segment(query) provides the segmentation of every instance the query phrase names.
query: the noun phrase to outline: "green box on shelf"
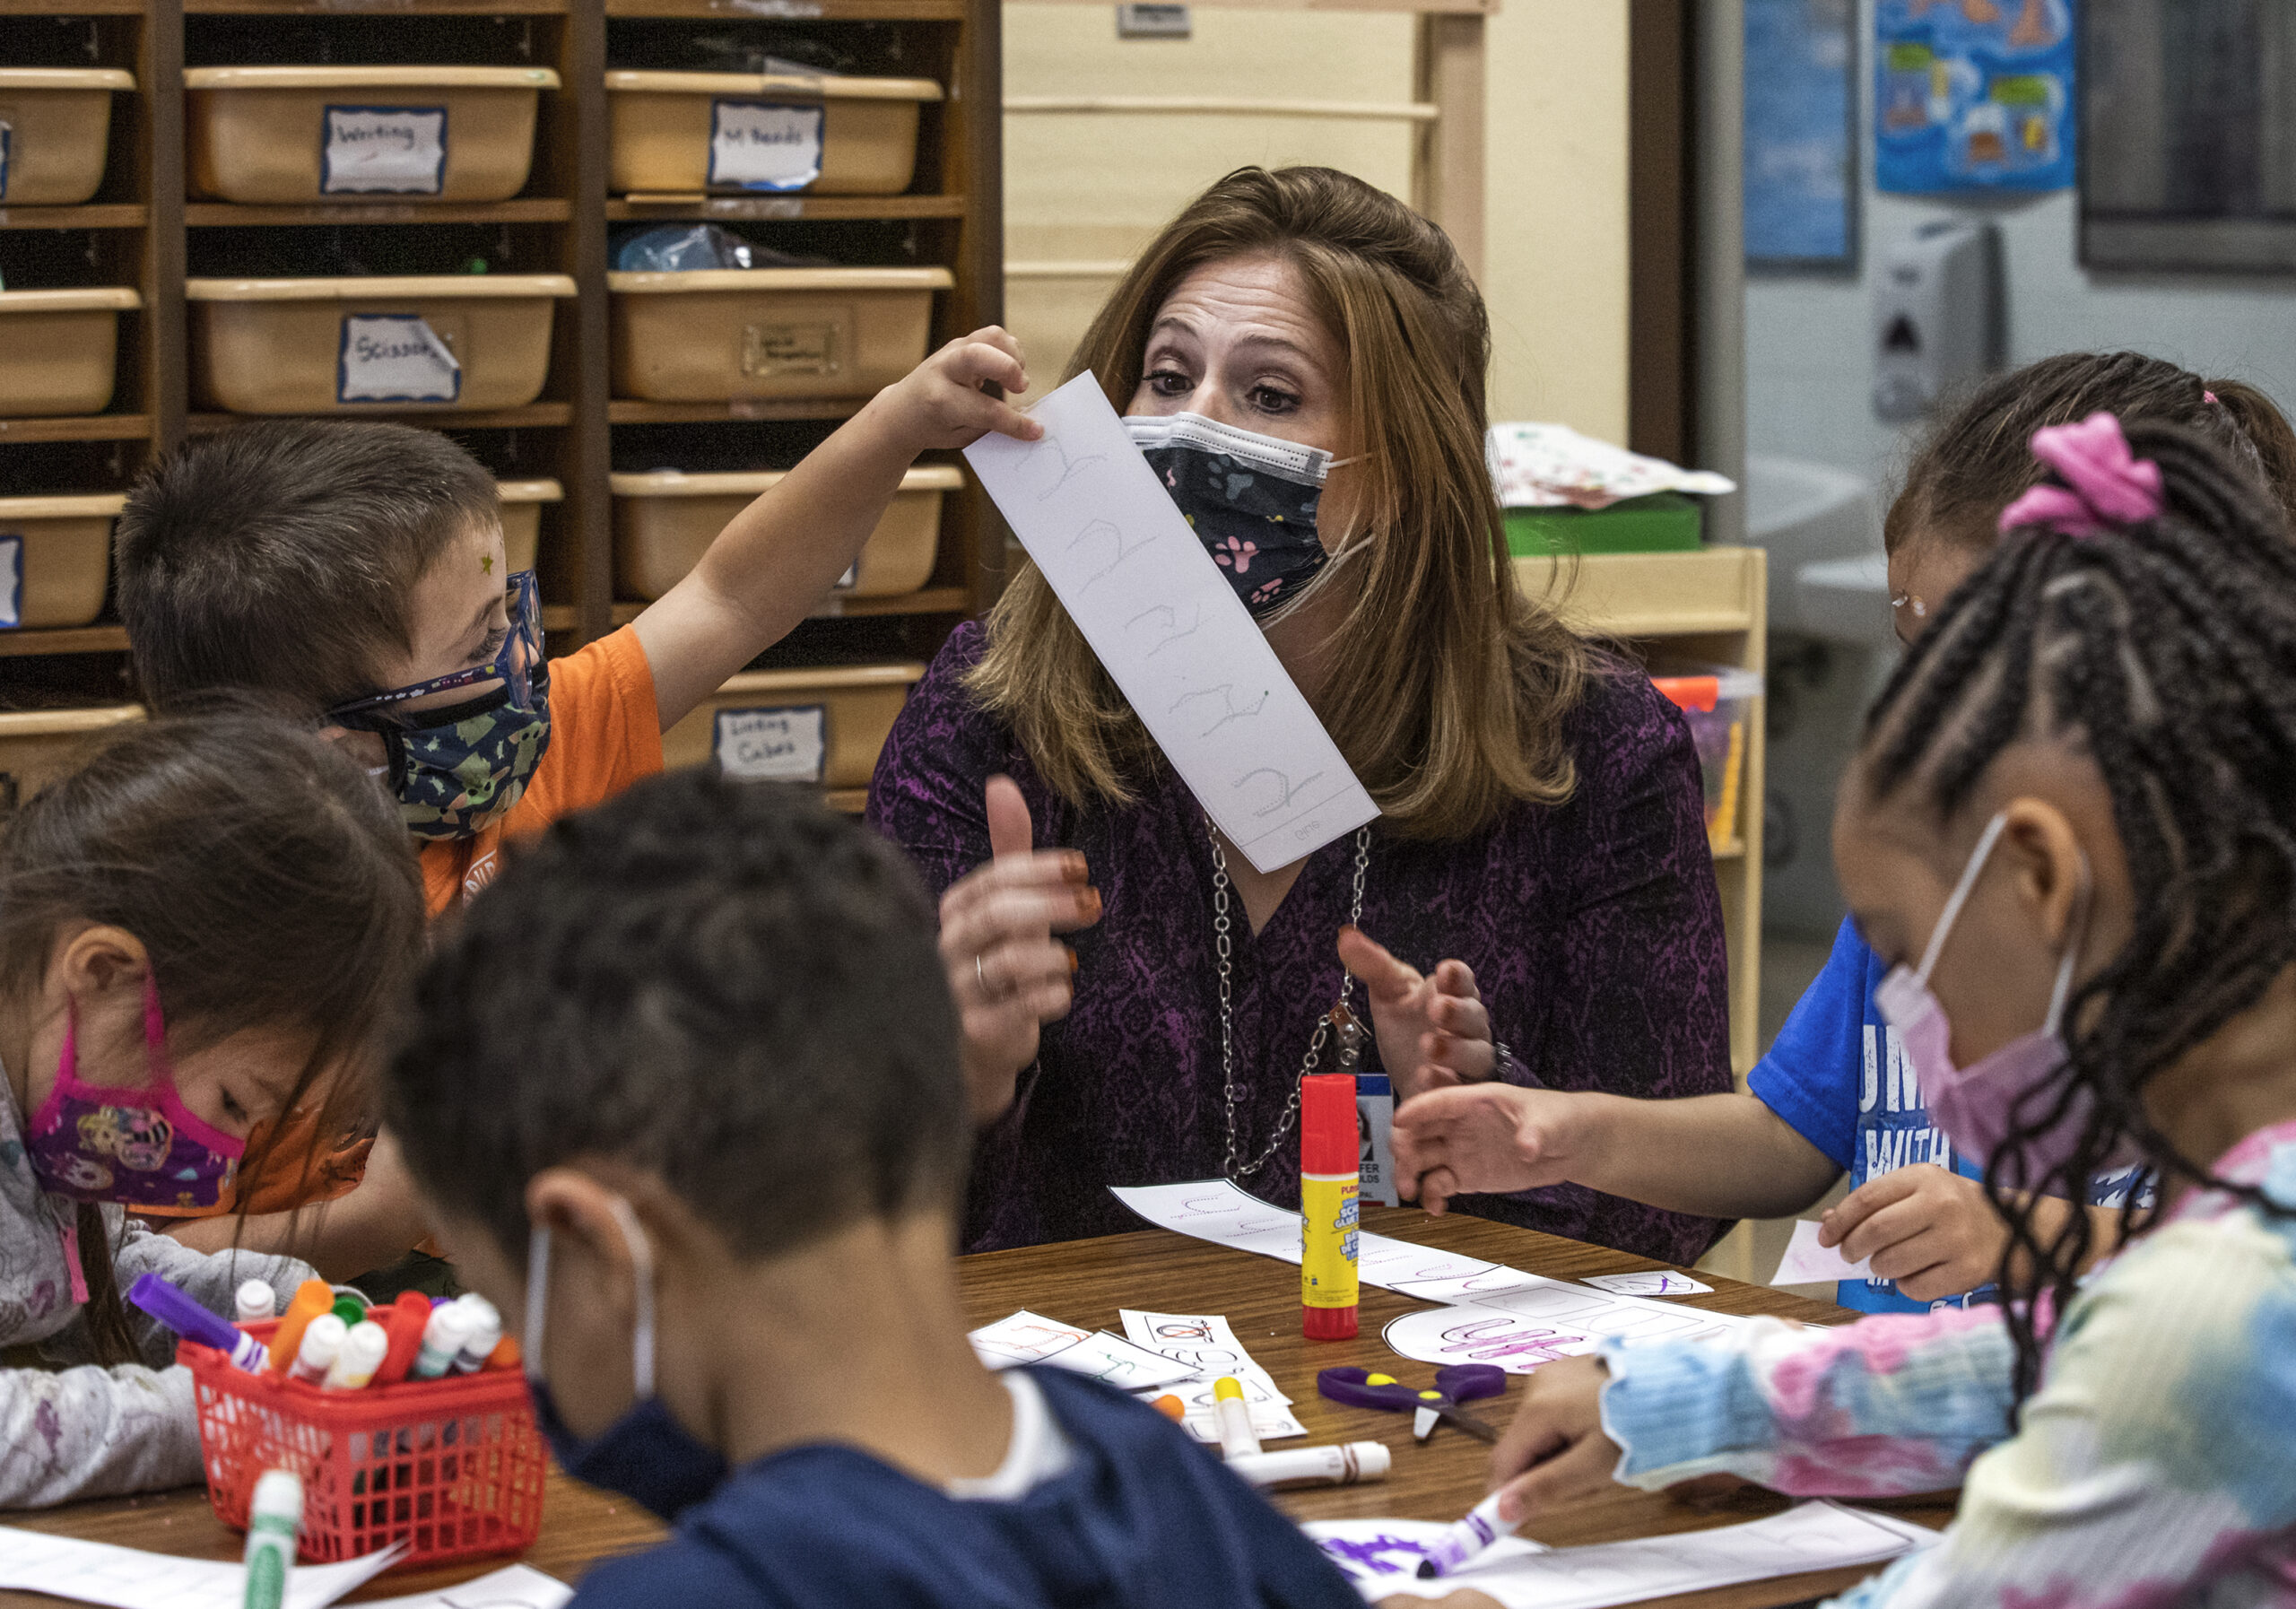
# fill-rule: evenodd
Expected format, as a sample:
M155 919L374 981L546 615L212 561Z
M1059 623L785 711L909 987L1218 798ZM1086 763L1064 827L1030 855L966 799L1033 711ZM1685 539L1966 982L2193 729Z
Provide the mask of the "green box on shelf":
M1570 508L1509 508L1503 512L1509 552L1516 556L1694 551L1701 545L1702 512L1696 500L1677 492L1661 492L1620 501L1598 511Z

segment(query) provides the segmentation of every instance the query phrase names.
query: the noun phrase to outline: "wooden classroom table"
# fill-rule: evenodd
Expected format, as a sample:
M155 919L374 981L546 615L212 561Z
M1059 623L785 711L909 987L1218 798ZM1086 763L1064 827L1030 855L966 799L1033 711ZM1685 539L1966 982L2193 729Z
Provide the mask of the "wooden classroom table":
M1487 1448L1452 1426L1440 1426L1424 1448L1413 1443L1407 1415L1342 1406L1317 1395L1316 1371L1345 1363L1388 1370L1407 1380L1431 1376L1434 1366L1397 1358L1378 1339L1387 1320L1423 1305L1367 1285L1362 1293L1360 1337L1349 1343L1309 1343L1300 1335L1297 1270L1293 1265L1153 1229L1140 1232L974 1256L960 1262L968 1324L975 1328L1024 1308L1066 1323L1122 1331L1118 1308L1224 1315L1250 1352L1288 1394L1309 1437L1302 1445L1377 1439L1394 1449L1392 1474L1383 1483L1275 1493L1275 1500L1297 1519L1383 1517L1455 1520L1484 1494ZM95 1500L38 1513L0 1513L0 1523L197 1558L237 1559L242 1540L215 1519L200 1488L135 1498ZM1640 1257L1461 1215L1431 1218L1413 1208L1368 1208L1365 1229L1561 1279L1666 1266ZM1621 1489L1531 1522L1522 1533L1551 1545L1571 1545L1700 1529L1780 1510L1785 1500L1744 1486L1691 1498ZM664 1529L631 1502L573 1483L552 1465L538 1542L522 1557L535 1569L573 1582L593 1561L648 1546ZM1874 1572L1872 1567L1819 1572L1657 1601L1667 1609L1767 1609L1835 1594ZM1780 1292L1702 1275L1717 1288L1684 1304L1725 1312L1839 1323L1842 1310ZM349 1596L348 1603L438 1590L500 1567L500 1558L391 1572ZM1905 1517L1941 1527L1952 1514L1950 1497L1888 1505ZM1522 1388L1513 1377L1506 1397L1472 1405L1503 1427ZM0 1609L54 1607L58 1599L0 1591Z

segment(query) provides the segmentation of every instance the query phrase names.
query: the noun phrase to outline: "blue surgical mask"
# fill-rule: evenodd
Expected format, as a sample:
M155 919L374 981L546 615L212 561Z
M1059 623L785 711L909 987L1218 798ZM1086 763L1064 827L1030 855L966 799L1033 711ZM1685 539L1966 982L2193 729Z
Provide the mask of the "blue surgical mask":
M500 821L522 796L547 748L550 734L547 662L544 657L538 596L533 571L511 576L505 592L508 625L502 647L490 664L346 702L327 712L330 722L382 735L388 758L388 780L408 830L420 839L442 840L472 837ZM448 708L406 710L409 700L463 687L476 689L471 698Z
M1161 416L1126 416L1123 422L1129 434L1241 601L1257 619L1269 616L1296 599L1331 561L1316 526L1321 492L1330 469L1358 460L1334 460L1329 452L1233 427L1189 412Z
M721 1453L685 1431L655 1393L655 1273L649 1241L629 1205L616 1196L609 1205L631 1257L636 1294L632 1365L635 1399L630 1409L594 1439L580 1439L562 1422L543 1374L552 1231L545 1226L536 1225L531 1237L523 1358L538 1426L561 1465L578 1481L626 1496L668 1522L709 1496L726 1477L729 1469Z

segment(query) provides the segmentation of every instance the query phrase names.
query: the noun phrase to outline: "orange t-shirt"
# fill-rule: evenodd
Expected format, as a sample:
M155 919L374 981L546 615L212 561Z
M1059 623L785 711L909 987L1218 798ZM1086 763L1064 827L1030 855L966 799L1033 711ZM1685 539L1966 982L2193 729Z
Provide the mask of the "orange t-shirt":
M551 734L546 751L519 800L501 821L472 838L424 843L420 856L428 909L434 918L454 909L498 874L502 841L537 834L557 819L599 804L663 767L661 729L651 669L633 627L625 627L550 664ZM345 1194L363 1175L368 1139L340 1149L342 1135L318 1136L316 1109L297 1113L264 1157L258 1173L241 1177L238 1194L247 1213L275 1213Z

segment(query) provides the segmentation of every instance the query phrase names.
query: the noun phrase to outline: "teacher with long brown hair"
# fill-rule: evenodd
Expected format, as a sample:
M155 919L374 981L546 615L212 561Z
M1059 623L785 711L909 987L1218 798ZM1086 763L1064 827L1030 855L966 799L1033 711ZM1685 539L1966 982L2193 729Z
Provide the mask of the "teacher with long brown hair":
M1137 1226L1105 1187L1222 1176L1285 1205L1297 1200L1299 1080L1305 1072L1385 1068L1400 1101L1431 1083L1478 1078L1656 1098L1727 1090L1725 949L1694 752L1681 719L1633 665L1587 645L1517 586L1484 456L1488 315L1442 231L1386 194L1328 169L1244 170L1214 184L1145 248L1083 340L1074 368L1091 370L1383 813L1374 823L1277 871L1261 874L1213 828L1035 568L1025 567L983 623L960 627L913 694L883 751L870 794L870 819L913 856L942 899L943 951L962 1013L978 1139L966 1236L968 1250L1074 1238ZM1678 1262L1701 1255L1719 1226L1570 1186L1457 1202L1463 1210Z

